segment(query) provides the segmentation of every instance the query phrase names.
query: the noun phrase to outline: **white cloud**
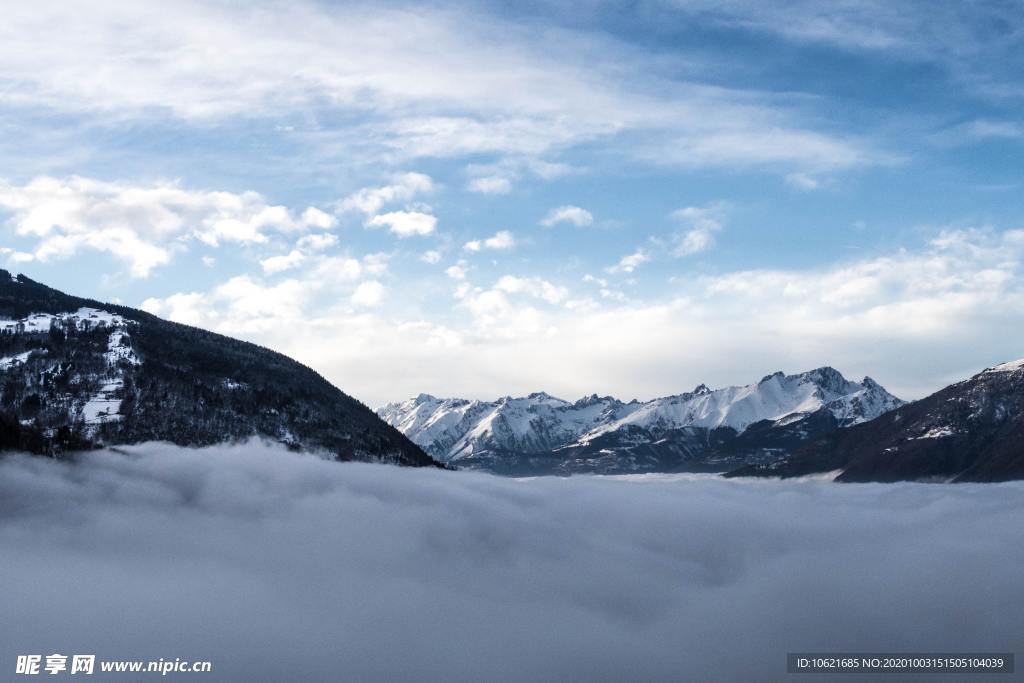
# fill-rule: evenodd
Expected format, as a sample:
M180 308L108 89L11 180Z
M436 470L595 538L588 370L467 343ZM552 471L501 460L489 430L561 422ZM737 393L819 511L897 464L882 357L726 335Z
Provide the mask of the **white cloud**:
M464 281L455 289L455 297L458 301L459 308L470 313L471 324L459 333L460 338L472 337L480 341L486 339L496 343L505 343L519 337L542 338L551 331L544 326L545 315L543 311L535 307L534 303L539 301L553 306L565 302L569 292L565 288L538 277L520 277L507 275L500 278L492 288L475 287ZM465 271L461 270L460 281L465 279Z
M305 256L300 250L292 250L289 254L276 256L267 258L260 261L264 274L271 275L294 268L302 264L305 260Z
M421 253L420 259L424 262L431 264L435 264L440 261L442 256L440 251L434 250L429 250Z
M15 264L26 263L33 261L35 257L32 253L17 251L12 251L8 259Z
M983 119L979 119L971 122L966 127L966 131L972 136L978 138L997 138L1016 139L1024 137L1024 125L1018 122L1012 121L1003 121Z
M511 191L512 184L509 178L501 176L488 176L471 179L466 186L468 191L484 194L506 194Z
M362 259L362 267L364 272L369 275L379 276L387 272L389 261L392 255L385 253L374 253L365 255Z
M354 257L305 256L305 268L281 281L270 284L248 275L235 276L219 284L208 292L182 292L163 298L150 297L140 305L143 310L175 321L219 331L232 336L254 338L267 334L278 334L288 329L301 330L310 318L307 309L350 298L362 276L381 272L379 260L372 255L365 258L365 265ZM334 311L328 306L325 310Z
M481 117L436 115L399 118L378 124L368 124L362 132L361 138L377 140L395 155L414 159L423 157L454 158L484 154L502 154L536 156L588 140L617 133L622 129L618 122L604 121L571 120L549 112L539 115Z
M593 215L588 211L579 207L569 205L565 205L552 209L541 222L542 225L550 227L563 222L570 223L578 227L590 226L593 222Z
M679 236L679 240L677 245L672 254L678 256L685 256L705 251L713 245L714 239L709 231L696 229Z
M821 184L819 180L810 175L805 173L795 172L796 173L791 173L786 176L786 181L793 186L799 189L806 190L813 190L819 188Z
M956 3L912 2L896 4L874 0L800 0L783 3L754 2L747 0L720 2L713 0L666 0L665 5L692 14L680 22L695 19L710 24L763 33L799 44L816 44L843 51L883 52L888 59L904 60L914 64L929 63L951 76L950 87L965 87L970 94L996 99L1019 96L1020 53L1016 39L1024 24L1019 8L1009 3Z
M81 1L72 8L52 0L6 11L0 31L0 64L6 101L26 109L41 108L93 117L101 121L174 118L204 124L236 117L270 119L270 128L305 146L307 153L348 161L402 163L421 156L449 157L493 153L512 158L535 158L601 139L610 150L631 156L691 165L814 167L836 168L881 162L888 158L869 142L821 132L813 100L698 83L716 72L698 60L683 71L695 74L692 82L673 76L660 54L593 31L563 29L550 22L541 34L507 17L468 8L404 8L330 3L211 5L187 0L170 7ZM479 190L503 190L499 180L470 187ZM61 45L62 50L39 54L38 44ZM132 41L124 40L124 26L133 26ZM730 22L746 15L744 10L730 14ZM815 10L818 24L830 23Z
M315 207L308 207L302 214L301 223L306 226L321 229L329 229L333 227L337 224L337 219L333 216Z
M535 157L525 156L507 156L491 163L471 163L467 165L466 171L470 178L466 185L467 191L485 194L504 194L510 192L514 183L525 177L529 177L550 180L566 175L573 170L568 164L548 161Z
M497 288L485 289L464 283L454 292L460 308L470 314L472 322L462 333L497 342L504 342L523 334L542 334L543 312L536 308L529 302L522 304L513 301L508 292Z
M582 279L583 282L592 284L598 287L598 292L602 299L621 303L625 303L627 299L626 295L622 291L610 288L608 279L594 277L592 274L586 274ZM613 272L621 272L622 264L620 260L620 265L607 270L613 270ZM596 309L596 304L588 306L591 309ZM587 302L591 301L588 298Z
M376 307L383 301L386 290L383 284L378 281L372 280L360 283L356 288L351 298L352 302L358 306L369 307Z
M775 370L799 371L828 364L855 378L868 374L903 398L915 398L987 366L1022 356L1014 331L1024 324L1024 231L947 231L917 248L841 262L815 269L760 269L681 279L644 298L627 298L597 280L584 286L608 290L590 302L569 289L530 275L501 279L488 289L471 285L465 263L448 269L460 281L456 310L446 315L418 308L413 300L386 301L376 313L356 315L331 303L348 300L365 269L357 259L334 259L322 266L310 262L292 286L261 284L251 280L201 293L185 293L147 304L147 309L275 348L312 366L364 401L377 405L426 390L443 395L485 397L543 389L569 398L594 392L645 398L676 393L703 382L716 386L747 383Z
M209 326L216 324L215 313L204 294L196 292L177 293L162 299L154 297L148 298L140 304L140 308L145 311L177 322L197 326Z
M551 304L556 304L564 300L568 294L568 290L564 287L555 285L546 280L536 277L519 277L507 275L500 278L493 288L497 290L511 294L524 294L541 299Z
M434 233L438 219L432 215L415 211L396 211L374 216L364 223L369 227L386 227L393 233L400 237L407 237L415 235L423 236Z
M216 260L213 256L206 255L201 258L201 260L204 266L208 268L212 268L216 264Z
M498 232L493 236L484 241L484 247L488 249L501 250L510 249L514 247L516 243L514 236L510 231L504 230Z
M622 257L617 264L606 269L606 271L613 274L624 273L628 274L632 272L641 265L651 260L651 257L648 251L642 248L639 248L632 253Z
M451 278L457 280L464 280L467 275L467 269L464 261L460 261L459 263L446 268L445 273Z
M820 43L869 50L889 50L906 47L919 36L910 35L912 12L900 12L886 4L870 0L862 2L801 0L778 6L752 2L719 3L708 0L670 0L667 5L682 11L700 13L704 19L750 30L775 34L795 42Z
M521 164L525 170L534 175L545 180L552 180L566 175L574 171L573 167L565 163L555 162L550 162L539 159L527 159Z
M474 252L478 252L484 249L493 250L505 250L513 248L516 242L514 236L510 231L504 230L498 232L492 237L482 240L473 240L466 243L463 248L468 251Z
M676 220L688 226L688 230L676 236L676 245L672 253L678 257L687 256L705 251L714 245L714 234L722 229L725 207L721 202L701 207L692 206L674 211L672 217Z
M873 149L868 142L837 138L808 130L777 128L766 129L754 126L747 122L736 122L734 126L678 137L668 144L661 142L651 147L639 147L635 153L641 158L654 163L696 167L717 167L740 168L763 167L795 167L812 173L868 165L891 165L903 162L905 157Z
M382 186L362 189L338 202L338 211L356 210L368 214L375 214L384 206L393 203L407 201L420 194L430 193L433 189L433 183L431 178L424 174L411 172L394 176L392 184Z
M326 249L336 245L338 241L337 236L331 233L315 233L300 238L297 244L301 248L317 251Z
M24 185L16 185L0 181L0 208L12 214L9 220L16 234L37 240L32 258L42 261L72 257L84 248L105 252L126 263L131 277L146 277L156 268L170 262L175 251L183 248L188 240L197 240L211 246L218 246L224 242L247 244L266 242L267 231L294 232L324 225L324 213L310 206L297 218L287 207L271 205L259 194L187 190L174 183L134 185L73 176L67 179L39 177Z
M1024 139L1024 124L1016 121L980 118L957 124L934 133L929 136L931 142L940 147L953 147L980 143L990 143L998 141L1015 141Z
M726 481L682 475L637 478L547 477L524 481L482 474L329 462L263 442L192 449L152 443L84 453L79 465L13 454L0 459L0 496L9 512L0 517L1 585L20 587L5 596L5 613L19 615L2 642L4 658L40 650L39 642L65 643L72 652L171 652L212 659L216 681L256 681L270 677L312 681L337 680L339 660L356 680L631 680L749 681L783 677L786 648L840 646L858 652L1015 650L1024 625L1020 586L1020 485L839 485L809 481Z

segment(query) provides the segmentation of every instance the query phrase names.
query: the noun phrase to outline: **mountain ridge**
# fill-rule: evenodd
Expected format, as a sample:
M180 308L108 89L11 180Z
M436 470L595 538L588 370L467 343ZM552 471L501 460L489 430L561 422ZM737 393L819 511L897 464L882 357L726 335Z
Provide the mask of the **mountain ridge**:
M529 459L532 465L512 469L560 469L564 471L608 471L611 453L631 455L640 446L646 447L645 459L669 458L677 466L708 456L721 455L750 427L768 421L777 437L790 425L810 420L788 430L787 442L801 438L801 428L817 432L860 423L903 404L868 376L859 383L850 381L833 368L826 366L798 374L773 373L750 385L727 387L713 390L701 383L693 391L642 401L625 402L610 396L589 395L572 402L537 391L523 397L504 396L494 401L440 398L426 393L378 408L377 414L404 433L438 460L465 466L504 471L500 459ZM556 463L559 459L588 460L601 459L599 464L582 462L574 466ZM637 469L665 466L650 462L636 465ZM659 456L650 450L662 442L672 444L653 449L665 452ZM820 410L825 413L810 421ZM735 452L727 457L742 457Z
M337 388L312 369L270 349L191 326L170 322L134 308L66 294L29 278L0 269L0 379L0 447L58 454L90 447L161 439L189 447L259 436L345 460L369 460L427 466L438 464L398 431L381 422L369 408Z
M771 463L749 464L732 472L727 476L768 476L785 478L837 471L836 480L849 482L919 480L962 482L972 481L983 482L1024 479L1024 358L993 366L869 422L810 440L784 459Z

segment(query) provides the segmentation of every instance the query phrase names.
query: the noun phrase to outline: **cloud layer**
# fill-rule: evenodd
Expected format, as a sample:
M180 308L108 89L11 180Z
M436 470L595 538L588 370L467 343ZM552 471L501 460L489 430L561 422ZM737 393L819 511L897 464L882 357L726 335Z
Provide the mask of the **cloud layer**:
M593 277L574 283L561 277L477 269L464 260L445 267L451 287L428 293L454 305L451 315L440 319L418 311L413 304L419 292L396 284L394 301L405 298L400 309L369 315L337 304L369 270L364 261L331 257L306 261L300 273L282 282L236 277L208 293L190 292L147 301L144 308L175 320L258 341L316 367L342 388L374 406L420 393L486 398L544 390L570 399L595 392L639 399L677 393L703 382L719 386L748 383L775 370L799 371L830 364L851 376L871 375L902 398L917 398L986 367L1024 355L1012 331L1024 320L1024 292L1020 285L1020 264L1024 258L1024 235L1021 231L949 230L938 233L918 248L806 269L754 269L672 279L661 294L641 299L631 297L628 283L619 285ZM680 261L643 246L608 269L615 278L647 274L660 264ZM714 230L701 213L691 231Z
M476 474L415 471L368 465L341 465L255 443L193 451L153 444L85 455L77 466L18 455L0 459L0 581L6 588L5 608L0 615L0 656L7 667L18 653L95 653L99 658L210 659L217 680L609 680L759 680L782 677L788 650L1013 651L1024 624L1024 592L1018 579L1024 551L1018 541L1024 487L1009 485L834 485L821 482L744 482L678 477L619 480L586 477L516 481Z
M0 31L0 83L11 106L82 115L153 120L170 119L200 125L241 117L276 119L283 113L302 112L299 134L320 148L326 140L347 159L358 150L373 156L450 158L485 153L532 158L599 139L635 131L649 138L650 155L688 165L725 164L839 168L875 163L883 157L862 141L816 130L795 98L784 103L754 90L733 90L666 78L664 65L648 53L617 40L549 26L543 28L543 43L558 49L536 50L537 27L482 12L302 2L222 5L185 1L172 8L87 2L71 8L45 0L28 8L11 8ZM495 193L509 191L507 178L473 183L472 190ZM62 45L62 50L40 52L38 45ZM294 132L295 119L286 117L288 132Z
M174 252L192 240L214 247L224 244L246 245L267 242L269 233L299 233L313 229L329 229L337 223L334 217L315 207L308 207L298 214L283 206L269 204L260 193L188 190L175 183L137 184L101 181L77 176L64 179L42 176L20 186L0 180L0 210L10 213L8 221L16 235L36 241L33 251L19 254L17 261L68 259L84 249L105 252L126 263L132 277L147 277L154 268L169 263Z

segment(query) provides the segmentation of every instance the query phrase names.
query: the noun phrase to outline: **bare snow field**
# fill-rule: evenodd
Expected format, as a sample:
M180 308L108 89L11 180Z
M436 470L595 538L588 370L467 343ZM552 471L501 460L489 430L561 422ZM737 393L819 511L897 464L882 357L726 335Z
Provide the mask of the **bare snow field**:
M1024 632L1023 485L840 485L822 481L728 481L705 476L537 478L519 481L487 475L328 462L261 443L192 450L156 444L85 454L77 465L24 456L0 457L0 581L4 595L0 619L0 654L11 678L16 654L95 653L98 659L210 659L213 674L179 674L180 679L228 681L464 681L781 680L788 651L1015 651Z

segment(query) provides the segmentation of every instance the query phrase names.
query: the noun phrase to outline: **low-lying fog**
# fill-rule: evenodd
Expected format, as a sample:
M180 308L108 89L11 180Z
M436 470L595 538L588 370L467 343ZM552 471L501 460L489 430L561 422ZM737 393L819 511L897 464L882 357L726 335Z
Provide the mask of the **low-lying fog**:
M214 673L189 678L224 681L327 680L759 680L784 676L786 651L1014 651L1024 630L1023 485L843 485L821 482L729 481L697 477L622 479L586 477L513 480L484 475L328 462L256 443L191 451L157 443L87 455L76 465L23 456L0 457L0 587L0 665L12 676L16 654L96 654L98 659L211 659Z

